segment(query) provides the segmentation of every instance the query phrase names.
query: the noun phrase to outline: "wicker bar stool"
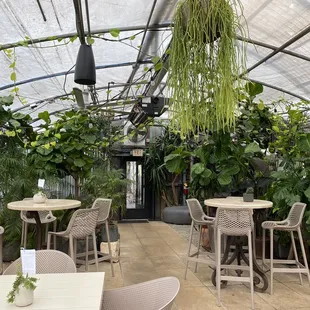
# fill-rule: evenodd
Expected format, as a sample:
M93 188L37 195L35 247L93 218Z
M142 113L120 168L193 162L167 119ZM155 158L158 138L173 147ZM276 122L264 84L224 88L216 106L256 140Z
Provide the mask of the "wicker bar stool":
M27 211L22 211L21 210L20 215L22 222L22 228L21 245L26 249L27 244L28 226L29 224L36 225L36 222L34 218L28 218L26 214L27 214ZM51 211L38 211L41 223L46 225L46 229L45 236L47 242L48 231L49 223L53 223L53 231L56 232L57 223L57 219L53 214ZM56 249L56 237L54 237L54 249ZM33 198L25 198L22 200L33 200Z
M214 225L215 218L207 216L204 212L198 200L193 198L194 199L188 199L186 200L191 218L192 220L190 232L189 246L186 260L185 279L186 279L189 261L195 262L195 273L197 272L198 262L207 264L210 266L215 266L215 262L211 259L205 259L199 258L200 240L201 242L202 226L205 225ZM199 226L199 234L198 247L197 252L191 254L192 239L193 235L193 231L195 226Z
M95 230L99 213L99 209L79 209L73 213L67 228L66 231L58 232L48 232L48 240L47 247L49 250L50 246L51 236L54 235L65 238L69 239L69 250L70 256L76 263L77 239L85 239L92 234L95 260L97 271L99 270L98 261L97 251L96 238ZM86 264L88 257L88 244L86 244Z
M299 275L301 285L303 284L302 277L303 273L307 275L310 285L310 276L307 259L302 236L301 230L301 226L304 213L306 208L306 204L298 202L294 203L290 210L288 217L282 221L266 221L262 223L263 233L263 259L263 266L266 265L266 261L270 263L270 271L271 275L270 286L270 294L273 294L273 274L282 272L285 273L298 273ZM283 259L275 260L273 256L273 234L274 230L278 230L290 232L291 239L295 260L285 260ZM270 229L270 260L266 260L265 255L265 241L266 229ZM300 244L304 266L299 261L297 250L294 237L294 232L297 232ZM297 266L297 268L275 268L274 265L276 264L292 264Z
M96 228L99 229L103 227L104 224L105 226L106 232L107 234L108 246L109 253L107 254L100 251L97 251L98 256L98 262L107 261L105 260L110 260L112 276L114 277L114 271L112 254L110 241L110 237L108 223L108 219L112 202L112 199L97 198L94 202L92 206L92 209L98 209L99 211L99 215L97 221ZM86 269L87 271L87 265L95 263L95 259L91 260L88 260L86 253L80 253L78 254L77 255L77 262L84 263L85 263ZM88 235L86 238L86 249L88 249ZM80 258L85 256L85 261L81 260ZM94 251L91 251L87 254L94 254Z
M253 270L253 259L252 238L252 234L254 227L252 215L252 210L241 208L228 209L230 208L218 208L215 221L216 239L216 284L219 307L221 304L221 297L220 293L221 289L221 280L246 282L250 283L251 297L251 309L254 309L254 293ZM222 234L228 236L247 236L248 240L249 266L235 265L223 265L221 262L221 238ZM225 275L221 275L221 269L228 270L244 270L249 271L249 277L244 277Z

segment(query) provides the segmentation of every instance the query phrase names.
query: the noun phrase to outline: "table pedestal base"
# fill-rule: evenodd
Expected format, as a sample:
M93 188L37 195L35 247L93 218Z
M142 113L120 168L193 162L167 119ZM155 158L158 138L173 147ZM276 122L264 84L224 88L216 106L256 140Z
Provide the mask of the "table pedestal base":
M26 215L28 218L32 218L35 219L36 223L36 250L41 250L42 248L42 225L40 219L40 217L38 211L27 211Z
M242 259L249 266L249 261L245 254L244 247L246 245L244 241L246 238L227 236L227 242L224 254L222 258L221 264L230 265L236 260L238 265L242 265L241 264ZM255 257L253 257L253 269L255 274L254 277L254 288L256 292L263 292L267 290L268 286L268 280L264 271L260 267L257 262ZM216 268L212 274L211 280L214 286L216 286ZM231 257L228 257L230 252L231 245L235 245L235 249ZM237 275L241 277L243 271L236 269ZM221 286L222 288L227 286L227 281L222 281Z

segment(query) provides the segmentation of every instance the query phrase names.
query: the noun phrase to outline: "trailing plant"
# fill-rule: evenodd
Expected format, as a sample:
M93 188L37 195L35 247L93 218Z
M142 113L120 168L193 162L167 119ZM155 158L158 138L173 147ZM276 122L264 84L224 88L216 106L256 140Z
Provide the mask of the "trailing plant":
M170 51L170 68L168 78L168 84L171 90L172 102L171 109L172 121L171 125L173 129L179 130L182 137L204 133L207 129L211 131L230 128L235 125L235 112L237 108L238 98L235 87L240 85L239 73L245 68L245 51L243 43L237 43L236 38L237 31L244 33L237 11L242 14L242 5L240 0L233 1L227 0L185 0L178 3L174 16L173 39Z
M36 285L35 285L38 279L34 277L29 277L28 275L24 276L20 271L18 273L17 271L17 276L13 284L13 286L12 290L8 293L7 298L7 302L9 303L13 303L15 300L16 294L18 294L21 286L23 286L25 289L34 291L36 289Z

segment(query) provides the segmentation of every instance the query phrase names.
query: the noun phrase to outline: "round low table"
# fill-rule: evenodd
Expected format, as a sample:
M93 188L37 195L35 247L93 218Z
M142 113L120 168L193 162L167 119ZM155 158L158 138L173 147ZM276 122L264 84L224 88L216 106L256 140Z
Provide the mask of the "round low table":
M271 208L273 204L271 201L261 200L255 200L252 202L244 202L242 197L230 197L226 198L220 198L208 199L203 202L207 207L224 208L229 209L240 208L256 210L259 209L266 209ZM246 246L242 237L231 236L227 236L227 241L224 253L222 259L221 264L228 265L232 264L236 259L239 266L242 260L249 266L249 261L245 254L244 246ZM253 255L253 269L256 274L254 281L255 291L264 292L268 287L268 280L265 273L258 264L256 259L256 255ZM216 286L216 270L214 270L212 276L212 281L214 286ZM231 245L235 245L235 249L232 256L229 259L229 254ZM236 270L236 272L240 277L242 273L241 270ZM227 282L223 281L221 285L225 285ZM253 247L255 247L255 242L253 242ZM255 249L253 249L253 253L255 253ZM259 274L260 278L257 276Z
M39 215L38 211L48 211L65 210L77 208L81 206L81 202L77 200L61 199L47 199L45 203L36 204L31 200L27 200L17 201L11 202L7 204L8 209L22 211L27 211L27 217L35 219L36 223L36 250L42 249L42 226Z

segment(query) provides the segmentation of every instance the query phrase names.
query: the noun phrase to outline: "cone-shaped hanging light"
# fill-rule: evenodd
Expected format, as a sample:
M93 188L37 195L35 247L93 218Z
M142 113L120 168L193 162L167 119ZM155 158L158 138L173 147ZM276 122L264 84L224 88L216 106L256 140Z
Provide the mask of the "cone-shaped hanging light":
M76 84L88 85L92 85L96 84L96 73L95 62L93 53L91 45L83 44L82 44L79 49L79 50L76 63L74 80Z

